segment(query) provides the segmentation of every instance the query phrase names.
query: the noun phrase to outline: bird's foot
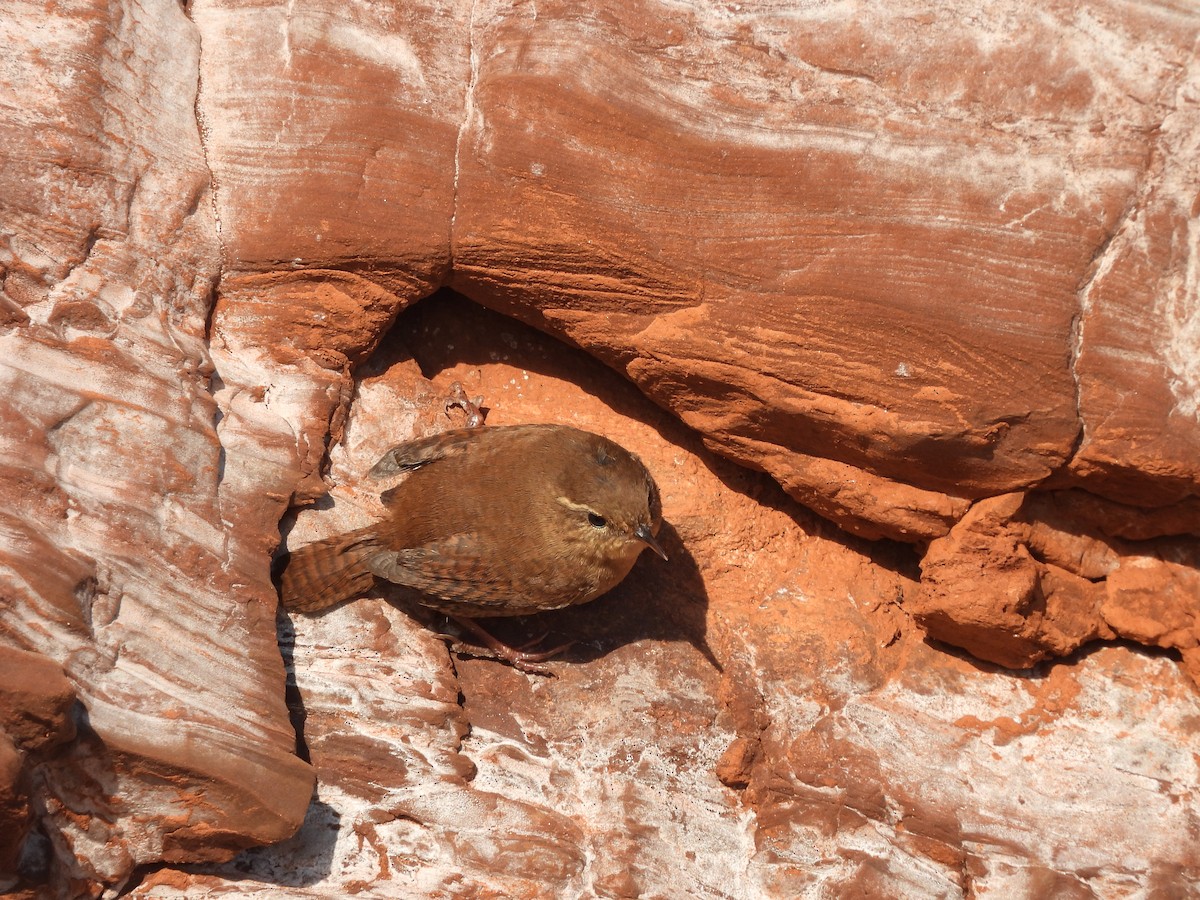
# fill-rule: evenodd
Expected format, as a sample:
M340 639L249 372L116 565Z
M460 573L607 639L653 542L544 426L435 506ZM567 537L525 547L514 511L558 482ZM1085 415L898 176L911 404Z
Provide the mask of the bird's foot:
M460 382L454 381L450 388L450 394L444 405L446 415L450 418L451 410L456 407L461 408L466 415L465 428L478 428L484 425L485 415L482 408L483 396L469 398Z
M477 639L492 652L492 658L497 658L526 673L553 676L553 672L546 667L538 664L555 658L568 649L576 642L570 641L550 649L530 652L529 648L541 643L545 635L539 637L518 647L513 647L493 635L472 619L452 616L451 619L462 629Z

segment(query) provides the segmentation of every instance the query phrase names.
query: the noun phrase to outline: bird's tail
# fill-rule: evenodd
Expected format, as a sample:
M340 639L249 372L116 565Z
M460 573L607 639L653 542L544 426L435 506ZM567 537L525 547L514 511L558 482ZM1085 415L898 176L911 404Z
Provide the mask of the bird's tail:
M374 576L367 566L368 559L380 548L372 527L321 540L301 547L284 559L280 580L281 600L286 609L308 613L317 612L368 591L374 583Z

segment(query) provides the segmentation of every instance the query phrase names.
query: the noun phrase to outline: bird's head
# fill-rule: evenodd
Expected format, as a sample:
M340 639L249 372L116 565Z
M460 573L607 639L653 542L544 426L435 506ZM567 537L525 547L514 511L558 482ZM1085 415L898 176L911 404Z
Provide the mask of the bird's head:
M643 549L649 548L665 561L666 555L656 539L661 523L661 503L658 489L650 473L638 458L610 440L588 433L582 443L580 459L564 472L556 500L566 512L564 529L576 540L627 572Z

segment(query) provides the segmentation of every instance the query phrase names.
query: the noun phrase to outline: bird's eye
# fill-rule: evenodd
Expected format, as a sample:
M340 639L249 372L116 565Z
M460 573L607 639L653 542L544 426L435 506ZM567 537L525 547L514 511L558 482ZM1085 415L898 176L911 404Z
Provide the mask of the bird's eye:
M591 525L597 528L603 528L607 526L607 520L603 517L593 512L588 512L588 520Z

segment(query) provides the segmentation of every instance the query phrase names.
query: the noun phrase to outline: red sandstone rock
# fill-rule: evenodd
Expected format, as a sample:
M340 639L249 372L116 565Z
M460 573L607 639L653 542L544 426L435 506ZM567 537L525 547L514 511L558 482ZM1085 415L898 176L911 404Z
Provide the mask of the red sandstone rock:
M517 15L479 16L472 109L459 158L453 284L475 298L566 336L628 373L646 391L735 458L767 469L797 497L861 532L918 541L944 534L969 499L1030 487L1066 466L1081 430L1072 361L1081 306L1077 292L1136 193L1157 122L1185 106L1180 72L1193 52L1195 24L1140 18L1105 33L1132 53L1151 32L1159 50L1129 68L1110 65L1064 20L1014 14L997 45L990 24L930 13L914 21L905 10L864 5L851 16L814 7L784 20L765 8L726 14L704 9L666 20L652 3L590 10L540 3L536 24ZM1180 492L1195 493L1196 417L1182 409L1146 471L1178 470ZM1185 396L1199 385L1183 354L1163 358L1156 349L1163 330L1134 333L1138 353L1155 356ZM1144 301L1114 297L1092 305L1118 322ZM1193 348L1186 288L1180 288L1178 346ZM1172 144L1185 144L1197 131L1181 110ZM610 266L599 274L573 263L579 248ZM1155 400L1145 410L1146 423L1160 421L1169 407ZM1178 217L1161 224L1164 247L1181 225ZM542 110L533 129L523 111ZM1176 181L1195 185L1189 169ZM610 48L593 62L592 47Z
M88 715L77 737L37 764L28 799L54 853L50 885L66 896L121 885L139 867L212 860L290 835L320 781L299 835L223 868L152 871L140 895L325 893L670 896L1172 894L1196 885L1197 767L1190 747L1198 699L1173 661L1115 648L1016 677L931 649L907 617L984 658L1024 667L1116 636L1176 651L1199 674L1195 537L1200 531L1196 358L1197 16L1190 10L1124 6L955 8L914 5L665 7L648 2L363 6L199 0L187 5L83 2L67 12L23 3L2 19L0 156L0 641L61 663ZM592 637L561 664L558 682L529 680L486 660L451 666L434 635L378 596L280 629L297 686L290 706L315 768L294 757L267 565L288 502L313 503L294 536L371 517L373 495L356 477L380 446L443 423L437 400L453 378L488 398L496 421L556 418L611 432L643 453L667 490L671 564L642 567L615 596L545 623ZM580 347L631 379L663 412L580 356L466 308L402 319L403 340L377 348L396 314L443 284ZM772 476L791 495L852 533L912 544L869 546L809 517L767 482L706 453L705 447ZM23 786L1 808L22 816Z
M60 666L40 655L0 647L0 729L22 753L43 753L74 738L76 730L71 708L75 701L75 690Z
M22 755L8 736L0 732L0 890L6 891L17 883L18 863L29 825L29 811L28 798L22 782Z
M42 656L0 646L0 891L12 886L17 882L18 865L31 823L29 789L35 768L76 735L73 707L76 701L75 690L59 665Z
M1182 61L1179 74L1150 105L1162 108L1161 126L1155 129L1140 185L1094 267L1084 291L1076 370L1079 380L1080 415L1085 425L1081 443L1070 463L1071 474L1096 493L1133 505L1158 507L1183 501L1193 505L1200 472L1197 425L1200 409L1200 316L1197 307L1197 259L1200 249L1197 227L1196 185L1200 180L1200 64L1194 54ZM1198 531L1195 518L1188 530Z
M332 502L302 512L288 539L296 542L371 520L379 487L363 476L394 428L406 434L445 424L440 399L455 379L485 397L492 424L548 418L604 431L639 451L663 485L669 564L647 558L614 594L582 608L497 625L518 642L549 628L548 640L581 639L546 679L525 677L495 662L459 658L451 669L436 636L379 593L316 617L294 616L283 630L295 671L305 739L320 782L319 799L296 838L199 875L166 868L144 881L138 896L271 895L284 891L403 896L494 892L510 896L798 896L814 888L832 895L965 896L971 891L1018 897L1075 881L1103 895L1129 880L1160 884L1198 869L1194 851L1176 838L1198 815L1184 795L1198 774L1185 734L1198 697L1173 662L1112 650L1026 677L985 668L928 647L906 614L918 576L908 550L847 539L789 502L768 481L707 455L695 437L640 400L631 388L567 349L452 297L442 295L407 312L365 371L347 427L331 458ZM1064 644L1096 621L1096 597L1080 622L1077 592L1093 583L1056 565L1038 584L1047 592L1044 626ZM973 510L974 534L1032 529L1017 519L1022 497L1015 496ZM1069 562L1073 545L1064 539L1054 558Z
M45 657L25 674L62 667L83 709L78 736L57 749L25 758L29 804L52 849L49 895L91 895L122 884L139 865L228 857L247 845L280 839L298 828L311 792L313 772L293 755L294 738L283 700L284 671L274 636L274 599L261 532L241 531L229 516L243 497L263 506L263 485L230 479L216 427L205 333L221 259L207 168L195 115L201 37L178 4L81 3L68 8L11 3L0 18L7 53L0 75L0 210L0 307L8 311L0 328L0 645ZM70 734L63 718L43 717L13 736L18 747L41 747ZM65 699L61 678L35 686ZM274 521L285 507L286 491L276 502Z
M1032 527L1019 517L1024 497L1020 494L1009 494L977 503L946 537L932 542L922 561L922 587L909 608L933 637L964 648L980 658L1008 667L1025 668L1049 656L1065 656L1091 640L1114 637L1100 615L1101 592L1079 570L1085 557L1104 555L1090 546L1080 550L1075 539L1054 546L1053 539L1059 535L1040 523Z
M932 542L922 561L922 587L909 608L933 636L1000 665L1023 668L1049 657L1066 656L1090 641L1117 637L1152 646L1188 652L1200 642L1200 549L1194 539L1123 540L1105 535L1101 527L1078 519L1078 494L1070 492L1032 495L1011 494L977 503L946 537Z
M1194 101L1186 66L1195 30L1186 19L1147 13L1108 28L1104 53L1063 12L1044 19L1014 13L996 50L989 23L863 7L860 15L830 18L818 8L785 20L770 11L693 10L680 20L647 3L579 10L569 4L541 4L532 18L498 3L388 20L364 10L345 21L322 9L199 4L199 27L217 36L204 56L206 118L225 248L233 270L355 268L406 300L447 279L474 298L572 340L626 373L729 456L772 473L794 496L860 535L918 541L944 535L972 498L1024 488L1068 470L1105 495L1125 497L1121 483L1172 471L1153 504L1196 494L1194 393L1190 289L1177 282L1189 256L1182 235ZM1153 247L1142 269L1167 273L1144 327L1122 331L1123 353L1153 360L1152 378L1179 402L1122 391L1120 402L1144 434L1169 417L1169 436L1138 462L1102 464L1099 424L1116 422L1100 394L1111 341L1103 323L1141 321L1145 300L1120 289L1113 260L1124 259L1142 232ZM347 105L363 84L398 85L383 116L370 93ZM1141 196L1165 212L1144 223L1124 215ZM224 36L247 30L261 35L255 55ZM1162 188L1138 188L1148 155ZM949 76L935 65L950 48L961 65ZM1089 463L1068 464L1081 434ZM1080 419L1076 375L1087 393ZM313 152L313 133L333 135ZM1133 276L1152 293L1159 281ZM406 140L419 120L421 141ZM328 198L357 196L354 207Z

